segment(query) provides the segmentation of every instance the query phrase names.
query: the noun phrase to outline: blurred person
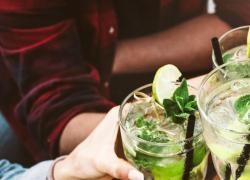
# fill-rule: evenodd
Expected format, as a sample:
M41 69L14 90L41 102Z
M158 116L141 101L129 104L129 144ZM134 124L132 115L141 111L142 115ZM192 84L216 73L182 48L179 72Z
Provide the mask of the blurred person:
M0 159L0 180L12 180L16 179L21 180L46 180L46 178L49 180L75 180L88 179L111 180L112 178L116 178L124 180L143 180L143 174L135 169L135 168L128 163L122 159L118 158L115 153L115 144L119 125L118 124L118 107L114 107L116 108L111 109L104 119L86 139L81 143L67 156L63 156L58 158L54 161L51 160L42 162L28 169L23 168L21 165L15 164L11 164L9 161Z
M207 70L211 64L210 55L211 51L210 38L214 36L219 36L233 26L241 25L249 22L249 15L250 1L240 0L216 0L216 14L210 15L206 13L206 1L200 0L151 0L147 1L139 0L78 0L72 1L58 0L54 1L44 0L15 0L11 1L0 0L0 45L1 49L0 70L0 109L23 143L37 161L43 159L54 157L71 152L79 143L83 141L94 128L104 117L106 112L115 105L108 97L110 75L114 74L135 72L137 73L153 71L158 67L164 64L171 63L177 65L183 72L192 72L200 70Z

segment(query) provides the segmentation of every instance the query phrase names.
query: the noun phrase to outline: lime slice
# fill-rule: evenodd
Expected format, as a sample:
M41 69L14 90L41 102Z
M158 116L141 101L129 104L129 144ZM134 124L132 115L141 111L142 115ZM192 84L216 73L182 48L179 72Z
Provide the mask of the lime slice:
M249 28L247 38L247 57L250 58L250 26Z
M172 97L174 92L178 86L174 83L172 82L176 82L182 75L178 68L176 66L169 64L164 66L163 66L157 70L153 81L152 90L154 99L160 104L162 105L163 103L163 99L168 99Z

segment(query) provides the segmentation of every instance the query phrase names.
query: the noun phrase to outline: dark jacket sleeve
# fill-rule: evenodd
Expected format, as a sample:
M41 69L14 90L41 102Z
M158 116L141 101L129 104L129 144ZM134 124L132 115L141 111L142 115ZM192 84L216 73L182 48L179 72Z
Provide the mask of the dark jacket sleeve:
M3 49L4 58L3 62L12 76L18 88L18 92L21 96L20 100L14 109L17 118L27 127L38 142L54 156L57 152L58 139L63 129L70 119L81 112L91 112L95 111L102 112L109 110L114 104L101 96L99 90L99 76L97 70L92 66L85 62L84 55L81 51L78 34L73 20L66 20L56 24L44 27L36 28L0 28L0 42Z
M224 21L233 27L241 26L250 24L250 1L248 0L214 0L216 5L216 14Z

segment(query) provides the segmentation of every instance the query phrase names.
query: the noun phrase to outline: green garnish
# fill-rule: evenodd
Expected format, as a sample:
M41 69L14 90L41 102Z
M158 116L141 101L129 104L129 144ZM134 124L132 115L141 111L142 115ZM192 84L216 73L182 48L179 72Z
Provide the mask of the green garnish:
M239 116L240 120L241 120L247 123L250 123L250 94L249 94L242 96L237 99L234 104L234 108L237 113Z
M138 137L145 140L150 142L163 143L168 142L169 140L166 134L167 133L161 132L163 131L158 131L156 130L152 131L144 129L143 129Z
M226 63L230 61L231 59L232 61L233 54L231 53L224 53L223 56L223 62Z
M146 119L142 116L138 118L137 118L135 122L136 127L139 128L143 128L144 130L144 128L149 130L153 130L156 126L156 123L154 121Z
M156 126L156 122L152 120L142 117L140 117L136 119L135 124L137 128L140 128L139 134L137 136L142 139L151 142L155 142L164 143L169 141L169 140L166 133L158 130Z
M164 107L166 114L167 117L171 117L173 121L174 122L178 124L182 124L184 121L188 119L191 114L193 114L197 109L198 111L197 104L197 103L194 95L189 95L187 83L188 82L184 79L183 79L180 85L175 91L173 94L173 97L170 99L164 99L163 102Z
M149 170L154 167L158 160L158 158L151 157L139 152L138 151L135 158L134 156L134 161L137 167L147 169L145 170Z

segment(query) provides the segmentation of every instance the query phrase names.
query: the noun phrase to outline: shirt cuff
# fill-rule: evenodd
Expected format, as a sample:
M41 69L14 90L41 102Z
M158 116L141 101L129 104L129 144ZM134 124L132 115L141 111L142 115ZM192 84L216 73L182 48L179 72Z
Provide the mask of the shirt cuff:
M23 173L20 179L21 180L45 180L48 174L50 166L51 167L52 162L54 161L50 160L48 161L44 161L40 163L37 164L29 169L26 170L25 173Z
M46 180L55 180L54 175L54 169L57 162L64 160L67 156L62 156L60 157L59 157L55 160L54 161L51 165L49 169L48 174L46 178Z

